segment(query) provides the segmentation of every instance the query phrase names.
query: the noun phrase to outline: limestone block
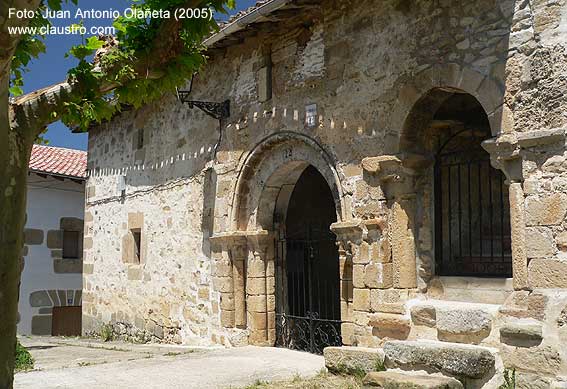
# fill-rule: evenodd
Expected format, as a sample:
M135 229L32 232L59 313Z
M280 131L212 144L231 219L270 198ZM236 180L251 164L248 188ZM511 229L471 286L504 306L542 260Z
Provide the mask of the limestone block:
M374 348L354 347L345 346L341 347L326 347L324 350L325 365L329 371L336 373L343 374L349 371L361 371L368 372L375 371L377 367L382 366L384 361L384 353L382 349Z
M214 290L223 293L232 293L234 290L233 279L230 277L213 277L213 286Z
M207 300L208 301L210 297L210 291L208 286L200 286L198 290L198 297L203 300Z
M131 229L141 229L143 228L144 218L144 214L141 212L134 212L136 213L129 212L128 215L128 228Z
M529 196L526 200L526 224L529 226L546 225L556 225L561 223L564 221L567 214L567 194L561 193L556 193L543 197L535 196Z
M127 272L127 276L128 280L141 280L143 275L143 269L139 267L129 267Z
M520 372L516 372L515 389L550 389L551 379L543 377L538 374L527 373L519 371Z
M393 283L396 288L415 288L417 285L417 271L416 264L415 243L413 234L410 225L408 210L412 208L411 201L406 201L403 206L398 202L394 203L392 213L392 224L391 228L392 246L393 276Z
M375 336L382 338L403 339L407 339L407 338L411 329L410 319L406 316L397 314L381 313L377 313L370 316L368 324L372 327L374 327L372 331Z
M370 289L361 289L355 288L353 292L353 296L354 310L363 311L370 311Z
M220 305L222 310L231 310L231 311L235 309L234 294L232 293L220 293Z
M556 375L559 373L562 361L561 355L559 353L556 349L550 346L546 346L544 347L518 348L519 347L504 347L501 352L502 359L505 366L519 370L523 370L527 372L532 372L544 375Z
M418 375L389 371L387 372L371 372L366 375L363 380L364 388L370 388L375 387L393 389L463 389L462 383L453 378L428 375Z
M382 263L389 263L393 260L391 256L392 252L389 240L384 238L379 242L381 243L375 242L372 246L372 253L371 258L373 262Z
M57 258L53 260L53 266L54 272L58 274L61 273L72 273L79 274L83 271L83 267L82 260L72 259Z
M32 317L31 326L31 333L34 335L51 335L52 331L52 315L36 315Z
M531 260L528 267L530 285L535 288L567 288L567 261L537 258Z
M48 292L44 290L39 290L41 291L36 291L31 293L29 297L29 301L31 306L34 307L41 307L52 306L53 304L49 296Z
M374 288L387 289L393 286L393 263L374 263L366 265L364 275L364 282L367 287Z
M402 315L406 313L406 307L405 303L401 302L397 303L382 303L378 301L371 300L371 310L375 312L390 313Z
M474 378L478 379L483 377L493 369L495 364L495 357L490 350L482 347L443 342L423 341L387 341L384 346L384 351L386 356L385 363L388 368L398 368L411 369L415 367L426 367L432 370L460 377Z
M92 263L83 263L83 274L93 274L94 270L94 264Z
M44 234L43 230L37 229L31 229L28 228L24 229L24 243L27 245L39 245L43 243Z
M478 308L466 306L441 306L436 308L436 324L438 332L438 338L445 341L463 343L478 343L489 335L492 327L493 315L482 308Z
M566 231L559 233L556 238L556 242L559 249L564 252L567 252L567 231Z
M345 322L341 323L341 334L342 340L344 345L351 345L354 343L355 339L354 332L355 324L354 324L350 322Z
M218 277L228 277L232 276L233 272L232 265L229 261L224 261L221 260L213 262L212 275Z
M225 310L221 310L220 319L221 323L221 327L222 326L226 328L231 328L235 326L235 312L233 311Z
M248 312L247 318L249 327L253 330L256 329L267 329L268 327L268 313L264 312Z
M542 341L543 337L542 332L542 324L538 322L533 322L513 322L506 324L500 328L500 338L502 342L511 345L521 347L530 347L539 345Z
M82 219L71 217L64 217L60 219L60 226L61 230L76 231L83 231L84 225L84 223Z
M353 284L354 288L365 288L365 267L364 265L356 264L357 265L353 265L353 275L352 273L353 280Z
M49 230L47 233L47 247L51 249L61 249L62 247L62 231L60 230ZM85 244L85 249L87 248Z
M92 237L85 237L83 243L83 249L87 250L92 248L93 246L93 241Z
M369 243L365 242L362 242L359 247L358 254L358 255L353 256L353 263L356 264L368 264L370 261L370 247Z
M249 277L253 277L258 278L267 276L266 275L266 262L260 259L250 259L247 264L247 276Z
M527 258L546 258L554 255L557 250L556 246L554 242L552 233L550 229L543 227L526 227L527 245Z
M436 327L436 309L433 305L427 304L419 304L411 307L410 311L412 322L416 325L420 325L430 327Z
M248 311L253 312L267 312L267 300L265 295L251 295L247 297L247 304L246 306ZM268 297L273 297L275 300L275 296L270 296Z

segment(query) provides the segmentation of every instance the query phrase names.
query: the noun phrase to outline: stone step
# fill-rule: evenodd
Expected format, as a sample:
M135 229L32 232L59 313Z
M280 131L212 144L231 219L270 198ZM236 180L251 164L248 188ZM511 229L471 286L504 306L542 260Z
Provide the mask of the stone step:
M468 344L477 344L481 342L491 334L493 321L499 309L499 305L490 304L462 303L450 301L432 300L412 302L410 309L412 321L415 325L421 325L436 328L438 340Z
M424 370L430 372L438 372L455 377L477 379L484 378L494 371L496 360L495 356L496 350L484 347L437 341L389 341L384 344L385 366L389 368L401 368L405 370Z
M326 347L324 350L325 365L330 372L338 374L350 374L357 375L361 373L366 373L378 370L382 370L384 365L384 353L382 349L345 346L340 347Z
M372 372L367 374L363 381L363 388L404 389L463 389L463 385L457 380L453 378L429 375L415 375L399 372L387 371L385 372Z

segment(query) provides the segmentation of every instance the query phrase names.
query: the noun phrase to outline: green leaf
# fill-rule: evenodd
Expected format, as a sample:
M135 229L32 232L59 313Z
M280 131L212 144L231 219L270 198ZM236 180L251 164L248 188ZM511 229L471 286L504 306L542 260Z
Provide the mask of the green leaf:
M22 95L23 93L23 91L21 87L17 86L12 86L14 87L10 87L9 90L10 94L11 94L16 97Z
M100 41L99 38L95 36L91 37L86 40L86 45L85 45L88 49L95 50L96 50L103 47L104 43L101 39Z

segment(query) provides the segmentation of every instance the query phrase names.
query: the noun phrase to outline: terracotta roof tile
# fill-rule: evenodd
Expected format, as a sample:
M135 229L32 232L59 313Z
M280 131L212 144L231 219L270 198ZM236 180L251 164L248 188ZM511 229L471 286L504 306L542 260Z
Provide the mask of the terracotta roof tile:
M30 171L48 174L81 178L86 178L87 160L87 152L79 150L39 145L33 145L29 166Z

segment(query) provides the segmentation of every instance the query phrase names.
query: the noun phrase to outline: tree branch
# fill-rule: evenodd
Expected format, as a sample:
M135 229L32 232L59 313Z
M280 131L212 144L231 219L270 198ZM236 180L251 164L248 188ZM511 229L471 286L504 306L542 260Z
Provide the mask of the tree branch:
M81 83L68 80L27 94L12 100L10 104L13 127L17 127L23 130L34 131L37 136L47 125L58 120L66 102L71 101L82 95ZM159 79L164 75L163 70L164 65L177 57L184 50L184 44L180 36L183 21L170 18L161 25L149 55L141 55L133 60L132 64L138 79ZM97 93L103 96L121 85L118 83L104 82L100 84ZM180 8L195 8L205 4L206 0L187 0Z

